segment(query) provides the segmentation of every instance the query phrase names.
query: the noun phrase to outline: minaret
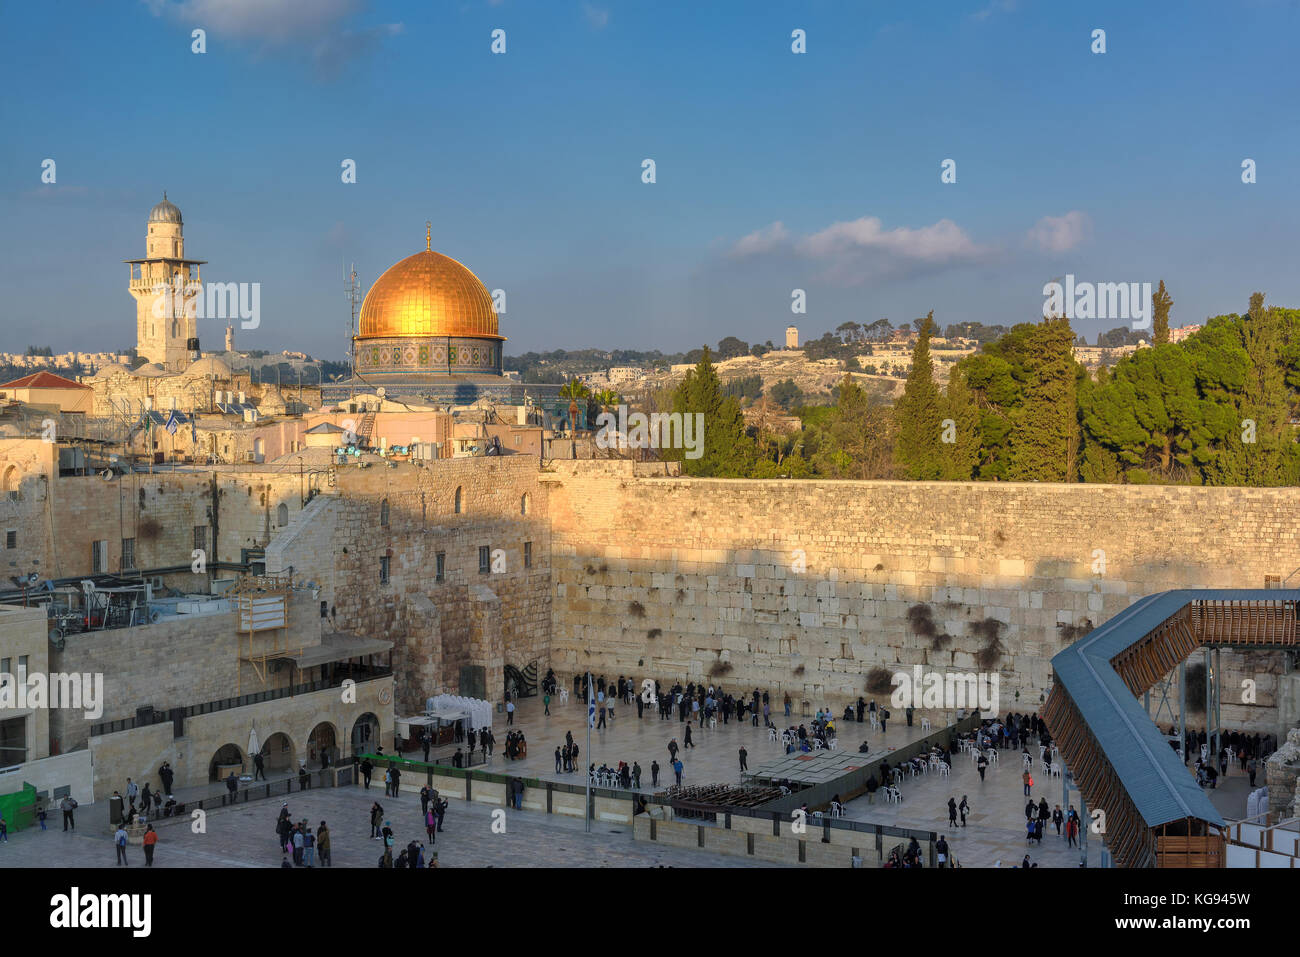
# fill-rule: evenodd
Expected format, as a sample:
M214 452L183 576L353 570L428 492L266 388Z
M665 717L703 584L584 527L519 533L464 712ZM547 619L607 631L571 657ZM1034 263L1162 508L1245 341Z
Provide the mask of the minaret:
M232 354L235 350L235 333L233 324L228 324L225 333L225 351Z
M188 364L197 348L197 322L193 303L186 304L190 296L202 295L199 268L204 262L184 258L183 222L180 210L167 200L165 191L163 200L150 210L146 243L146 258L125 261L130 267L129 290L137 302L137 353L150 362L158 363L171 370L180 371Z

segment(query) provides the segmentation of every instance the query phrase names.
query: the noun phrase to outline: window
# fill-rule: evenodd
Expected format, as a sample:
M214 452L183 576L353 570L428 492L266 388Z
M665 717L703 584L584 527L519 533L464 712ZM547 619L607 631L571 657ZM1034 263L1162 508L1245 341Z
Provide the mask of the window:
M523 548L523 562L525 568L531 568L532 564L532 542L525 542Z
M6 533L6 549L16 549L16 530L8 530Z
M136 542L135 538L123 538L121 544L121 569L126 570L136 568L135 546Z
M445 561L446 557L445 552L436 552L436 572L435 581L440 583L445 581Z
M527 515L530 507L530 495L526 493L521 497L520 510L522 515Z
M101 574L106 573L108 564L107 540L97 540L92 542L92 574Z
M380 511L380 527L388 527L390 519L390 510L388 500L386 499L382 501Z
M279 527L284 527L288 525L288 505L282 502L277 508L277 523Z
M463 507L463 491L462 487L457 487L455 491L454 502L454 512L458 514L462 513Z
M199 550L206 552L207 547L206 542L206 536L207 526L200 525L193 528L193 548Z
M29 663L29 655L21 655L18 660L18 670L17 674L19 678L25 679L28 671Z
M320 616L323 620L328 617L328 601L320 601Z
M380 581L381 585L385 585L389 583L390 579L390 559L387 555L380 558Z
M490 570L490 546L479 546L479 572L486 575Z

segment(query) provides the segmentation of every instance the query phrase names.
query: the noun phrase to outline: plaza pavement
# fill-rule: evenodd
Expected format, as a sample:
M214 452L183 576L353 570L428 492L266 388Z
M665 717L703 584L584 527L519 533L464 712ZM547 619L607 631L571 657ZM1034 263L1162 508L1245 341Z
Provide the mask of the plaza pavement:
M444 829L433 846L442 867L769 867L773 864L690 848L677 848L633 840L630 827L593 822L591 834L585 833L582 820L537 812L505 810L479 803L450 800ZM205 833L193 834L189 818L160 823L154 868L235 867L280 867L283 856L273 829L282 801L271 798L208 813ZM366 790L360 787L316 788L290 795L287 804L295 822L305 817L315 832L322 819L330 826L333 867L376 867L382 852L382 843L369 837L370 802L378 800L395 833L394 858L411 838L426 842L426 858L430 849L421 823L419 795L404 792L400 798L385 798L381 786ZM100 802L77 810L77 830L63 832L56 816L51 816L48 832L33 828L11 834L9 844L0 846L0 868L31 867L117 867L107 819L107 804ZM127 851L130 868L144 868L143 848L132 844ZM505 834L493 830L493 810L504 814Z
M1079 867L1080 856L1050 825L1041 846L1026 846L1020 752L1003 751L982 782L969 756L960 754L948 779L935 774L903 779L903 803L890 805L879 792L872 804L864 796L847 803L845 818L946 833L954 855L967 867L1018 866L1025 853L1041 867ZM608 866L771 867L759 859L633 841L629 826L594 822L588 835L580 819L527 811L506 811L506 834L492 833L493 806L453 800L437 847L441 866L480 867ZM582 785L583 774L554 772L554 752L570 729L582 750L581 765L640 761L643 771L642 790L650 793L650 763L657 758L661 766L661 790L672 778L666 744L671 736L684 743L684 725L675 718L665 721L649 708L638 721L635 706L617 705L615 720L593 734L587 754L584 706L572 698L563 706L556 698L547 717L540 698L523 699L516 710L515 725L527 734L529 757L515 762L504 758L505 715L497 715L495 753L481 770ZM162 822L155 867L278 867L280 859L273 828L283 798L271 798L209 812L205 834L193 834L187 823ZM381 843L369 839L368 808L374 799L384 806L401 847L412 838L424 839L417 795L405 791L400 799L384 798L381 775L368 792L360 787L295 791L287 800L295 821L305 816L314 829L323 818L330 822L335 867L374 867ZM10 844L0 846L0 867L114 866L105 798L81 805L77 832L62 833L58 811L51 813L47 833L35 828L10 834ZM685 783L741 783L738 748L746 746L750 771L783 754L782 746L748 721L691 728L696 747L681 750ZM918 719L912 729L902 720L890 720L888 733L871 732L869 724L837 722L841 748L856 750L861 741L869 740L871 759L926 735ZM1244 816L1246 775L1233 772L1211 796L1226 818ZM1046 797L1050 807L1063 802L1061 778L1041 777L1035 761L1033 798ZM949 831L946 806L949 794L959 800L967 794L972 809L966 828ZM176 790L182 801L222 792L222 784ZM1090 834L1089 866L1100 865L1101 841ZM143 866L143 850L134 845L128 851L132 866ZM455 745L434 750L433 757L451 755ZM780 728L788 725L779 708L773 720ZM787 723L807 722L796 714Z

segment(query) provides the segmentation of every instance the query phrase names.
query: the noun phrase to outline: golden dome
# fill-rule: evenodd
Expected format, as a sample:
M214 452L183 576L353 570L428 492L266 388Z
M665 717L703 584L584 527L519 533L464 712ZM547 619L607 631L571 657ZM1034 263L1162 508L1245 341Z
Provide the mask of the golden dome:
M360 313L358 338L426 336L466 336L503 339L498 333L498 321L490 294L481 281L464 264L427 248L394 264L382 274L366 295Z

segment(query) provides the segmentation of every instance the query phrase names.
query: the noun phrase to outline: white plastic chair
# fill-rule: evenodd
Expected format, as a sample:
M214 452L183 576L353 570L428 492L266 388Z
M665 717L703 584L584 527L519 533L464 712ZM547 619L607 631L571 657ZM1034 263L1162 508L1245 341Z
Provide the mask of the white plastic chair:
M891 769L891 778L895 785L900 783L904 776L904 772L899 768Z
M772 742L776 742L778 739L778 734L776 728L769 728L769 740Z
M945 762L940 762L938 767L940 775L944 777L948 776L950 772L950 765Z
M812 746L814 751L818 751L822 749L822 744L820 738L813 737L812 740Z
M838 742L837 738L830 738L827 742L828 749L833 751L838 749Z
M987 753L987 755L991 763L998 763L998 752L996 749L990 748Z
M841 803L837 802L831 802L830 809L830 814L832 818L839 818L843 817L843 807Z
M791 792L789 788L780 784L779 789L783 797L784 796L788 796Z
M1061 777L1062 773L1061 768L1061 764L1059 761L1053 763L1051 766L1050 772L1053 777Z
M561 688L559 693L560 699L560 704L567 704L570 696L570 692L566 688Z
M931 730L931 721L927 718L921 718L921 726L922 730L927 731Z

